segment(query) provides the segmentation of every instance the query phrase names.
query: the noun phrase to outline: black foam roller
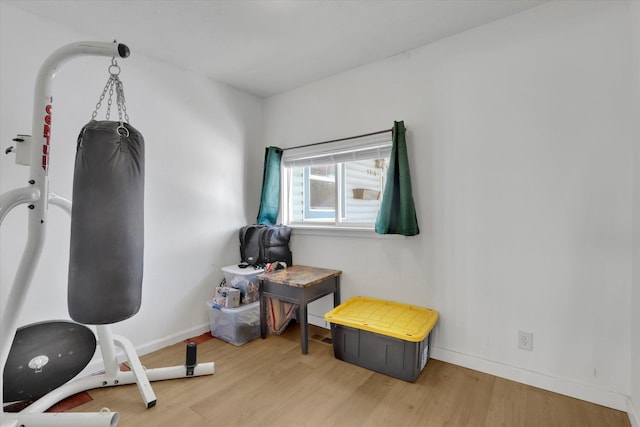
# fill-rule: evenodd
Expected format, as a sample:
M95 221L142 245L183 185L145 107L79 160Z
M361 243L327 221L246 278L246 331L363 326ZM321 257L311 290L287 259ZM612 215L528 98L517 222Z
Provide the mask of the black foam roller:
M85 324L109 324L124 320L138 312L141 302L144 237L144 139L138 131L125 122L122 128L119 122L93 120L84 126L79 135L76 153L73 188L68 294L68 307L71 318L77 322Z

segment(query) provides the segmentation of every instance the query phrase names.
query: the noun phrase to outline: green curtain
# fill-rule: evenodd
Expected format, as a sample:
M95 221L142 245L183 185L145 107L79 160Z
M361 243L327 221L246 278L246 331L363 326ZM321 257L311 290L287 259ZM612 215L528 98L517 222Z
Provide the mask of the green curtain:
M276 225L279 210L280 200L280 167L282 155L282 149L271 146L266 148L265 153L263 176L263 180L261 198L259 211L257 219L257 224L272 225Z
M419 234L419 230L413 197L405 135L405 127L403 121L396 121L393 128L392 139L392 149L385 187L375 226L376 234L398 234L408 236L413 236Z

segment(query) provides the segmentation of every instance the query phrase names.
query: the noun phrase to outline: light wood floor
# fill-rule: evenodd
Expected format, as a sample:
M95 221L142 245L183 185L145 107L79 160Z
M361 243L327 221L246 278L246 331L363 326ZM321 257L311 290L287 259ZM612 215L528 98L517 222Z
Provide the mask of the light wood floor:
M198 362L215 361L215 375L151 383L158 399L156 407L145 409L136 386L132 385L93 390L89 392L93 400L76 408L73 412L98 411L105 406L120 413L120 427L144 426L334 426L357 427L362 426L481 427L571 427L629 427L630 423L626 413L570 398L431 359L416 382L410 383L373 372L335 359L330 344L321 341L321 334L330 335L323 329L312 327L308 356L300 354L298 328L295 324L281 336L270 336L265 340L258 339L237 348L214 338L198 345ZM181 343L142 357L142 364L149 368L184 364L185 344Z

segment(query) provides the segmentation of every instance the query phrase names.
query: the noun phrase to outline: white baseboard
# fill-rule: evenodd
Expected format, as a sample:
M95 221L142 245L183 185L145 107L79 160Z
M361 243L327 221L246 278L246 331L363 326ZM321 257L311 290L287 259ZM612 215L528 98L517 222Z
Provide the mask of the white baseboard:
M631 419L629 410L631 404L628 396L618 393L565 379L554 377L485 359L440 348L434 346L431 350L432 358L482 372L535 387L622 411L628 412ZM637 416L634 415L636 419L636 424L632 423L633 427L640 427L637 423Z
M140 346L136 346L136 350L140 356L156 351L179 342L202 334L211 330L211 325L208 323L182 331L152 342L144 344Z
M325 321L323 316L313 315L315 314L308 313L307 317L308 321L308 323L313 325L327 329L330 329L329 323Z
M628 399L627 412L628 416L632 427L640 427L640 411L639 413L631 398Z

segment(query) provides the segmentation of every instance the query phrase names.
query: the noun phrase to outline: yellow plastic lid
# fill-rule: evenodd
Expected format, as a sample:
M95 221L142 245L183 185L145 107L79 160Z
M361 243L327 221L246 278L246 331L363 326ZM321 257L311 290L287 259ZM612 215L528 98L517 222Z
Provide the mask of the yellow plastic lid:
M392 302L366 297L357 296L350 299L325 314L325 320L331 323L343 325L413 342L419 342L425 339L438 320L438 311L402 303Z

